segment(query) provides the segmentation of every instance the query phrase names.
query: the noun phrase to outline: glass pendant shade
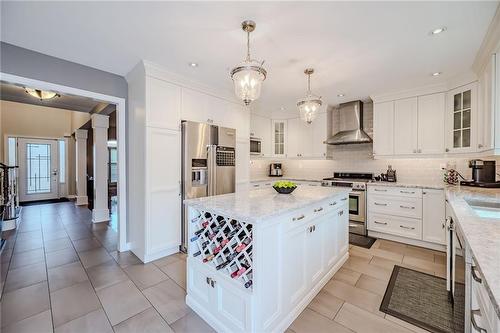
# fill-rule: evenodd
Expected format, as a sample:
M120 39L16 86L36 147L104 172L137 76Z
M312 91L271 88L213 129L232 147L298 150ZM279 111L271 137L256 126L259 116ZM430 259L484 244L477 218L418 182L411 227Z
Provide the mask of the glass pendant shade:
M30 95L38 99L43 100L51 99L59 96L57 93L51 91L47 91L30 88L25 88L25 91Z
M243 101L245 105L249 105L253 101L259 98L263 81L266 79L267 73L260 62L251 59L250 54L250 46L249 35L255 28L256 24L252 21L244 21L242 24L242 28L247 34L247 55L245 60L234 68L231 70L231 78L233 81L235 94Z
M301 99L297 102L297 107L299 110L299 114L301 119L309 124L311 124L316 117L322 104L321 97L312 94L310 87L310 75L314 73L314 69L307 69L303 72L308 76L308 90L305 98Z

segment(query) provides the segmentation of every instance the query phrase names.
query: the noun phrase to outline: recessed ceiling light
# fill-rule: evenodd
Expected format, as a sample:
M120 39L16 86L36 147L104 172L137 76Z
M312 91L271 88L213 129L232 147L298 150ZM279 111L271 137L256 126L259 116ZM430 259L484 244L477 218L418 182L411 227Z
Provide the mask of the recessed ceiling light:
M191 67L198 67L198 63L192 62L190 62L189 65Z
M285 107L280 107L281 112L282 111L285 111Z
M446 27L438 27L440 28L433 29L430 33L430 35L437 35L445 31L446 31Z
M443 73L441 72L436 72L432 73L432 76L439 76Z
M336 96L338 97L344 97L345 95L341 93Z

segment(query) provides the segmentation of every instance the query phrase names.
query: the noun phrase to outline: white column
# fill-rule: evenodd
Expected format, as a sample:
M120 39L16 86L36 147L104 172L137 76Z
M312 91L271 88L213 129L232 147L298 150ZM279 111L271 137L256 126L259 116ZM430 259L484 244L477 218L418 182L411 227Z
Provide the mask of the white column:
M87 186L87 143L88 131L86 130L78 129L75 131L76 147L76 201L75 205L88 205Z
M93 223L96 223L110 220L108 205L108 158L109 158L107 145L108 137L109 117L104 115L96 114L91 115L91 120L93 131L93 156L94 190L94 198L92 214L92 219Z

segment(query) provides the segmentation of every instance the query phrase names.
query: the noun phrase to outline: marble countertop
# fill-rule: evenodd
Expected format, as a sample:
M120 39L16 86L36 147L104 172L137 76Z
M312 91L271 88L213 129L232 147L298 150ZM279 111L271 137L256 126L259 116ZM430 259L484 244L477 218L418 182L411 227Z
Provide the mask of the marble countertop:
M314 182L322 182L322 179L305 179L293 177L288 177L282 176L284 177L266 177L253 179L250 181L251 183L262 182L271 181L273 182L285 180L288 181L295 181Z
M395 182L390 182L380 181L378 182L371 182L366 185L371 186L376 186L395 187L416 188L441 189L444 189L447 185L443 183L417 183Z
M339 197L348 195L350 188L316 187L299 187L291 194L287 195L278 193L272 188L242 191L229 194L194 199L190 199L183 201L188 205L196 209L205 210L251 223L255 223L269 218L276 217L330 198Z
M446 199L451 206L456 216L459 228L462 232L475 260L483 278L483 282L490 296L491 301L495 308L497 316L500 317L500 219L487 218L479 217L465 200L470 199L492 202L500 202L500 189L483 189L459 186L450 186L446 188Z

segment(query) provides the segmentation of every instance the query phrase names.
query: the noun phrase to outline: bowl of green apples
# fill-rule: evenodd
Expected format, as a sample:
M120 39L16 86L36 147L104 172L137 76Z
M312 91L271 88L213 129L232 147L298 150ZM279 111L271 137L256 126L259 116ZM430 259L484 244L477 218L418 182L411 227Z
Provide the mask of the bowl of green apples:
M278 193L283 194L289 194L293 192L297 187L298 186L294 183L289 181L277 181L273 186L273 187Z

